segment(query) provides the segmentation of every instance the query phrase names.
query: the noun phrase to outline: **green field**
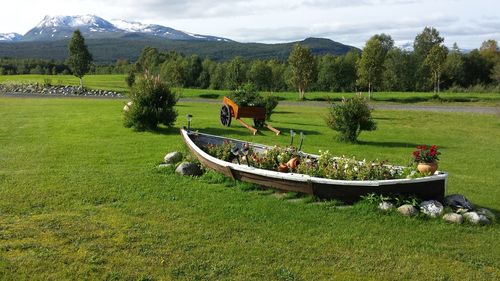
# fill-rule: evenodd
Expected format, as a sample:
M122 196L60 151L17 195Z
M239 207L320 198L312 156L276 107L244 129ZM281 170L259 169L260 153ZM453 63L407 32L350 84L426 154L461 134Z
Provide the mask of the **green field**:
M278 106L271 124L285 132L284 136L276 136L267 130L254 137L238 123L228 129L218 123L218 105L182 102L177 106L179 116L176 128L137 133L123 127L121 110L125 101L113 100L0 97L0 259L0 279L17 280L29 279L48 280L78 279L121 280L498 280L500 273L500 227L496 224L490 226L450 225L438 219L404 218L395 214L381 214L368 205L360 204L348 209L336 209L333 203L312 203L278 198L269 192L251 189L248 185L226 181L213 175L196 180L156 168L167 152L184 149L177 128L185 124L185 113L194 115L192 126L200 131L269 144L286 144L289 140L287 132L291 129L306 132L305 150L309 152L328 149L336 154L354 155L368 159L387 159L394 164L406 164L415 144L432 143L442 146L440 168L449 172L448 194L461 192L476 204L492 209L498 216L500 208L498 185L500 181L500 119L494 115L389 111L374 111L379 130L361 133L359 145L332 142L335 133L324 126L323 118L326 108Z
M463 105L498 106L500 103L500 93L440 93L439 98L436 98L433 93L425 92L376 92L371 100L375 102L394 103L414 103L429 104L452 105ZM43 83L48 79L54 85L79 85L79 79L70 75L0 75L0 83ZM127 94L130 91L125 82L125 75L88 75L84 77L84 82L87 87L94 89L102 89L115 91ZM178 90L183 98L197 98L220 99L230 91L203 89L180 89ZM339 100L343 97L349 97L354 95L354 93L306 92L306 100L313 101ZM272 94L278 96L281 100L294 101L299 101L297 92L279 92Z

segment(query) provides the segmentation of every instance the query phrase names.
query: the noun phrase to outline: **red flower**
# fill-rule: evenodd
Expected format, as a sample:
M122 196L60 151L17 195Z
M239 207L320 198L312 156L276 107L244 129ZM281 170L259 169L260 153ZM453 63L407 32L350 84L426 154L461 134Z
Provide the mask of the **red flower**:
M413 157L415 162L423 162L430 163L435 162L439 160L437 156L441 154L438 150L438 146L434 145L429 146L427 145L418 145L417 148L412 154Z

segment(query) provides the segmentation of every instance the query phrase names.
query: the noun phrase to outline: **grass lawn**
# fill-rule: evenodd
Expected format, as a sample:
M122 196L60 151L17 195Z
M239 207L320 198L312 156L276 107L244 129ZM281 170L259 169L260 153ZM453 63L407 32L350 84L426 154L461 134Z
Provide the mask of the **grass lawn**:
M436 98L433 93L427 92L378 92L373 95L372 101L382 103L401 103L405 104L412 103L428 104L451 105L459 105L496 106L500 104L500 93L440 93L439 98ZM11 82L22 83L43 83L48 78L53 85L79 85L79 79L71 75L0 75L0 83L7 83ZM86 75L84 78L84 83L88 88L111 90L127 94L130 91L125 82L125 75ZM220 99L230 91L225 90L197 89L180 89L181 97L190 98L197 98ZM354 93L307 92L306 99L312 101L340 100L343 97L349 97L354 95ZM299 101L297 92L279 92L272 94L278 96L281 100L294 101Z
M80 80L76 77L72 75L33 75L0 75L0 83L44 83L48 81L53 85L72 85L76 86L80 85ZM83 79L85 86L92 89L100 89L120 92L121 93L128 93L129 89L125 81L125 75L119 74L114 74L112 75L86 75Z
M500 119L494 115L389 111L375 111L378 131L361 133L359 145L333 143L334 132L326 128L322 119L325 108L293 107L279 106L271 124L285 132L285 136L276 136L267 130L254 137L238 124L226 129L218 123L218 104L182 103L178 105L179 116L176 128L138 133L122 127L123 100L4 98L0 98L0 257L0 279L18 279L199 280L498 280L500 273L500 227L496 224L490 226L450 225L438 219L404 218L395 214L383 215L364 203L347 209L337 209L328 203L296 203L270 196L270 192L248 189L245 185L222 181L217 177L194 179L159 170L157 166L167 152L184 149L177 128L185 124L184 114L194 114L192 126L201 131L269 144L288 143L288 129L306 132L305 150L311 153L321 149L368 159L387 159L396 164L406 164L414 146L421 143L433 143L443 146L440 168L450 172L448 193L463 193L475 203L498 212L500 205L498 185L500 181Z

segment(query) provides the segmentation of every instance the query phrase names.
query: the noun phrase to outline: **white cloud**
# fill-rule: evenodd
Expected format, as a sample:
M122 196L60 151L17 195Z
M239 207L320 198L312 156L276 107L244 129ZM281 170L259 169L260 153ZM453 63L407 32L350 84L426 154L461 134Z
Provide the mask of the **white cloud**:
M318 0L188 0L101 0L27 1L19 0L2 3L3 14L0 18L0 32L12 32L25 33L39 22L45 14L71 15L84 14L94 14L107 19L121 19L160 24L174 28L195 33L221 36L244 42L281 42L302 39L306 37L324 37L347 44L362 47L367 39L374 34L383 32L389 34L398 42L412 41L417 33L421 32L425 26L435 26L448 41L457 43L466 48L474 48L479 46L484 39L500 39L500 19L498 15L500 8L500 1L496 0Z

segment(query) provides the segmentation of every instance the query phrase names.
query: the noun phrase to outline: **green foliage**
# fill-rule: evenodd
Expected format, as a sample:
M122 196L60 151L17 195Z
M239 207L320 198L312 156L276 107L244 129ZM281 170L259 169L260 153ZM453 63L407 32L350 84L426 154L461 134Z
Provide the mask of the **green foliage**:
M427 65L430 69L432 73L432 80L434 84L434 92L440 93L440 79L443 68L446 61L447 51L445 46L438 45L434 45L430 50L424 61L424 65Z
M137 81L131 90L130 97L133 105L129 106L129 110L124 112L124 123L125 127L131 127L136 130L140 131L156 129L159 124L162 124L168 127L173 126L177 116L177 112L174 108L177 101L175 94L171 92L167 85L156 76L146 74Z
M263 169L272 170L276 171L279 165L286 163L292 158L298 156L298 151L293 147L283 147L275 145L271 148L266 150L263 154L254 153L251 155L252 165L259 168Z
M129 71L127 76L125 77L125 81L128 87L130 88L134 85L135 81L136 78L135 73L132 69L131 71Z
M259 91L267 90L268 92L271 88L273 75L272 77L272 68L265 61L257 60L252 62L251 66L248 72L248 78L249 82L255 85L256 89Z
M371 131L376 129L376 125L371 116L371 110L366 100L360 96L356 96L349 99L344 99L339 103L333 103L330 108L329 113L326 119L327 125L334 130L340 132L339 139L340 141L349 142L356 142L361 131Z
M417 64L416 59L414 54L410 52L407 52L397 48L392 48L387 54L384 63L383 81L382 84L383 88L390 91L410 91L414 90L415 84L415 80Z
M339 180L382 180L403 178L402 168L387 165L387 161L360 161L353 157L337 157L333 155L328 151L320 152L320 155L317 161L303 158L297 168L297 173L305 174L316 177L320 177Z
M386 54L391 50L394 48L394 41L391 36L383 33L379 34L377 34L371 37L371 39L376 39L380 42L385 54Z
M447 56L443 68L443 74L449 82L447 84L461 85L463 82L465 72L464 69L464 61L463 56L460 52L458 47L455 43L453 48Z
M161 76L168 85L175 87L183 87L186 83L187 78L188 74L188 70L187 61L185 60L179 55L175 53L173 55L171 52L169 58L164 61L161 66Z
M70 68L72 72L76 77L80 78L80 85L83 86L82 81L83 76L88 73L90 69L90 65L92 61L92 55L88 50L84 39L79 30L75 30L69 44L68 43L69 56L67 59L67 63Z
M235 56L227 65L226 76L225 83L226 81L226 88L232 90L239 89L243 85L246 80L247 65L243 58L239 56Z
M299 159L297 167L288 166L286 171L317 177L340 180L379 180L396 179L406 177L403 168L387 165L387 161L359 161L354 157L349 158L345 157L335 157L328 151L321 153L318 159L310 158L299 153L295 147L283 147L276 145L260 153L256 153L251 150L248 154L250 160L249 164L255 167L268 170L277 171L279 166L285 164L293 158ZM235 145L229 141L225 141L220 145L215 145L209 144L204 149L207 153L217 158L226 161L231 162L237 157L231 153Z
M315 60L309 48L302 46L299 44L295 44L289 57L288 62L290 70L290 82L299 92L299 98L304 100L304 94L307 89L317 78L317 65Z
M439 160L439 156L441 153L436 145L419 145L412 155L413 158L415 163L435 163Z
M270 94L267 94L263 96L258 93L254 88L252 84L246 84L244 88L232 92L227 96L239 106L256 106L265 107L266 113L266 119L269 120L274 110L277 106L279 102L278 98Z
M245 87L231 92L228 96L229 98L239 106L265 106L264 101L261 95L254 89L252 84L246 84Z
M232 142L225 140L222 145L217 145L209 144L205 147L204 148L205 152L216 158L220 159L224 161L230 162L236 157L232 154L231 150L236 146Z
M157 73L158 71L158 67L160 63L160 55L157 49L152 47L147 46L149 47L144 47L135 65L136 65L136 69L137 71L142 73L147 71L150 73Z
M400 206L405 204L409 204L418 207L420 203L419 199L413 196L407 196L399 195L395 196L383 195L374 193L370 193L362 197L363 201L364 201L372 205L377 205L382 202L391 202L396 206Z
M464 76L464 85L468 86L481 84L486 85L491 82L491 71L493 66L492 62L487 59L487 57L483 56L476 48L470 52L464 57L464 67L465 71Z
M439 32L433 27L425 27L423 31L416 36L413 43L414 51L422 62L427 56L432 48L436 45L440 45L444 42L444 38L440 36Z
M374 37L367 41L366 45L363 50L360 60L358 62L358 84L364 87L367 87L370 95L374 88L378 88L382 82L382 77L384 66L384 61L386 52L382 44L378 38Z
M264 105L266 112L266 120L271 120L271 115L273 114L274 110L278 105L279 103L279 98L269 93L264 95L263 100Z

